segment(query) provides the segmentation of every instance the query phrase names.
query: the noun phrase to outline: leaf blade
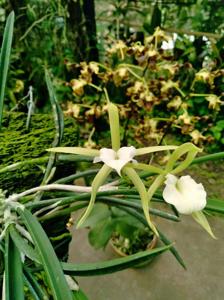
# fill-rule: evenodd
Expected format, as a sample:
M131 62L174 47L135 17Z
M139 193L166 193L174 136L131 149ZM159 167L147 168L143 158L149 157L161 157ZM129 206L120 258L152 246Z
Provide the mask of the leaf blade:
M59 262L52 246L46 234L41 226L37 220L28 210L24 208L18 207L17 211L21 217L29 232L38 251L45 271L55 300L62 300L60 299L72 300L72 295L69 289Z
M3 111L4 99L6 84L7 77L10 59L11 48L12 42L13 33L14 21L15 17L14 12L11 12L7 19L5 28L4 32L2 45L0 57L0 128L1 130L1 126Z
M169 249L172 246L168 245L170 246L165 246L150 250L143 251L129 256L115 259L98 263L84 264L82 264L62 263L63 270L68 274L79 276L94 276L99 275L108 274L126 269L127 268L132 267L144 261L149 258L160 254Z

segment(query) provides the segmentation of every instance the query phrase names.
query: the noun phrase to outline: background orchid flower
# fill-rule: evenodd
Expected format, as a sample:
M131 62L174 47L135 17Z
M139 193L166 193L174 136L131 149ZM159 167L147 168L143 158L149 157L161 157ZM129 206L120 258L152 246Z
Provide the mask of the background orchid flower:
M89 215L93 207L98 189L106 180L114 168L120 176L123 173L127 175L138 191L140 196L144 213L150 228L158 235L158 233L149 216L149 206L150 198L147 192L144 184L138 174L134 169L145 169L157 173L163 172L159 168L144 164L138 164L132 157L160 151L173 150L179 148L176 146L155 146L136 149L132 146L128 147L120 147L120 136L119 115L117 106L108 101L108 108L110 128L112 149L104 148L100 150L90 149L79 147L60 147L48 149L48 151L91 156L93 157L94 162L98 162L102 161L104 164L93 180L92 185L92 191L89 204L85 212L78 222L77 227L80 227ZM128 163L130 162L136 162L134 163Z
M175 207L179 213L189 215L187 214L192 214L193 218L205 228L214 239L214 235L212 232L208 222L206 218L201 211L205 208L206 204L206 198L207 194L202 184L197 182L188 175L178 178L171 174L166 175L165 188L163 192L163 197L166 202L175 206Z

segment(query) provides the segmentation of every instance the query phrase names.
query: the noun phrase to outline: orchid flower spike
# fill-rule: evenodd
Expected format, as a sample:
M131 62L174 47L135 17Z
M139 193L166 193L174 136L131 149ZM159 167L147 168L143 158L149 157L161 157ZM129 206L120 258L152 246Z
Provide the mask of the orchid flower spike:
M206 191L201 183L196 183L189 175L180 177L179 179L175 176L169 173L166 177L165 185L166 184L165 188L163 192L163 197L166 202L171 204L175 206L178 211L183 214L191 214L195 212L201 211L206 205Z
M100 151L100 155L94 158L93 164L94 163L103 162L108 166L116 170L119 175L121 176L121 171L124 166L130 161L136 163L138 162L132 158L136 155L136 151L135 147L132 146L128 147L121 147L117 152L112 149L104 148L103 147Z

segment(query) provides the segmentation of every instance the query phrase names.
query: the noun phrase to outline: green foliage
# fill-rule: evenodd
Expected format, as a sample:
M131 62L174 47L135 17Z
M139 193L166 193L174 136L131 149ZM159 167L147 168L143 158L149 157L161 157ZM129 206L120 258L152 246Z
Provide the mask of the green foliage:
M6 82L8 71L10 58L12 39L13 34L14 18L14 12L12 12L8 17L5 28L3 38L2 47L1 45L0 62L0 128L1 128L4 100L5 92Z

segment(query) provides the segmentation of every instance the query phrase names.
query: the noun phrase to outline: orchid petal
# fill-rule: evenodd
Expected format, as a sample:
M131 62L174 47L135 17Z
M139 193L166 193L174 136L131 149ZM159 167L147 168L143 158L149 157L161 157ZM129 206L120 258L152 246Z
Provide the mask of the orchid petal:
M94 162L98 162L101 161L105 163L108 166L116 170L119 175L121 176L121 171L124 166L129 162L132 161L135 154L135 149L132 145L131 147L123 147L119 149L117 153L112 149L104 148L103 147L100 151L100 155L99 157L95 157Z
M178 146L174 146L170 145L172 146L155 146L140 148L141 149L136 149L136 156L141 155L147 154L155 152L162 151L174 150L178 148Z
M144 213L149 226L156 235L159 236L159 234L156 228L152 222L149 215L149 206L148 195L144 184L139 176L136 171L132 168L125 167L123 170L123 172L127 175L134 185L138 191L141 199L143 211Z
M100 151L95 149L91 149L79 147L57 147L53 148L50 148L45 151L47 151L61 153L65 153L81 155L92 156L98 156L100 152Z
M201 149L197 147L191 143L185 143L178 147L171 155L168 162L167 161L166 169L167 173L173 172L176 173L181 171L189 166L197 153L197 152L201 152ZM186 153L188 153L188 154L185 160L178 165L176 169L172 170L174 166L178 159Z
M117 156L115 151L113 149L103 148L100 151L100 156L101 162L102 160L105 164L106 163L110 161L115 160Z
M204 212L199 211L198 212L194 212L193 211L192 216L195 220L195 221L201 225L214 239L216 239L215 235L214 235L208 222L207 219L203 213Z
M126 160L131 161L136 154L136 148L133 146L129 146L131 147L121 147L117 152L117 156L118 154L119 159L124 160Z
M118 151L120 147L120 130L119 119L119 115L117 106L110 102L109 102L108 106L109 120L111 137L112 147L114 151Z
M134 169L147 171L157 174L157 173L159 174L163 174L164 172L164 170L159 168L155 166L150 165L141 163L139 163L133 159L133 161L132 159L133 164L128 164L125 166L129 167L133 167Z
M194 212L201 211L206 205L206 192L202 184L197 184L189 175L183 176L179 179L175 176L171 174L166 175L167 180L165 182L166 186L163 192L163 197L166 202L171 204L175 206L178 211L183 214L190 214Z
M78 229L82 225L91 212L95 202L96 195L100 187L105 181L108 176L112 170L112 169L105 164L104 164L100 170L95 177L92 183L92 191L90 201L88 206L85 212L78 222L77 227Z

